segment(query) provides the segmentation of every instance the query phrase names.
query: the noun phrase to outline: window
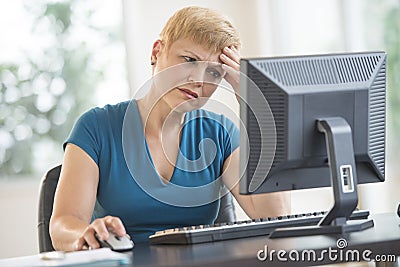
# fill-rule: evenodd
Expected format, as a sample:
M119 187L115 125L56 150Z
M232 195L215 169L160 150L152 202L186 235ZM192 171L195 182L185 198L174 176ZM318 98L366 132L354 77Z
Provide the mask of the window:
M43 172L53 166L61 163L63 151L61 145L68 135L77 117L91 107L119 101L129 95L124 61L125 51L121 35L121 27L122 13L119 1L25 1L20 0L0 2L0 41L1 45L0 56L0 178L18 175L25 176Z

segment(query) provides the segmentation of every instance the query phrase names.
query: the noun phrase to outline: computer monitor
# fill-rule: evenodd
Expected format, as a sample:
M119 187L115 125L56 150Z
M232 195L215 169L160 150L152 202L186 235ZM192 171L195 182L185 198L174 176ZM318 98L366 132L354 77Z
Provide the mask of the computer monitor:
M358 203L357 184L363 183L380 182L385 181L385 129L386 107L386 53L377 51L353 53L242 59L240 67L243 74L239 84L241 129L240 172L242 176L239 185L241 194L251 194L333 186L335 204L320 223L323 228L322 232L338 231L343 232L363 229L373 225L372 221L356 227L349 227L347 221ZM319 233L315 231L303 234Z

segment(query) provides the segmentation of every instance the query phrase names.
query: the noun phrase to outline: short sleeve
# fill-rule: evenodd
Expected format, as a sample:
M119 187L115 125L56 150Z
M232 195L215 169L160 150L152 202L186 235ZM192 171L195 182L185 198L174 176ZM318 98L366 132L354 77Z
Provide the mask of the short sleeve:
M78 146L86 152L97 164L99 163L100 145L98 126L95 109L91 109L83 114L76 122L68 138L63 145L64 151L67 144L70 143L74 144Z

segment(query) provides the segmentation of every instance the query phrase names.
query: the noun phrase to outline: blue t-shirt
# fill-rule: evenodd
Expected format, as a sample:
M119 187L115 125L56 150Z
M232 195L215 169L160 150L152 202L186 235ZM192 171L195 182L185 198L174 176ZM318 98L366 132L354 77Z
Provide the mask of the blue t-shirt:
M120 217L127 231L135 242L148 241L148 236L159 230L192 225L207 224L213 223L216 218L219 207L219 190L222 183L220 177L223 171L223 165L226 159L239 145L239 132L236 126L224 116L200 109L186 113L184 125L181 133L180 148L176 161L176 165L169 183L165 183L159 176L153 165L144 134L144 130L136 101L132 100L113 105L92 109L83 114L76 123L69 137L64 144L72 143L80 147L95 161L99 168L99 181L96 204L92 219L110 215Z

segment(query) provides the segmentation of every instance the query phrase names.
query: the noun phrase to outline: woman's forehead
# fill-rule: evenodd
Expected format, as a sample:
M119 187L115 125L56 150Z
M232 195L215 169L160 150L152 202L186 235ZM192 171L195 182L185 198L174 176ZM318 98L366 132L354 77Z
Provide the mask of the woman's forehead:
M212 49L203 44L200 44L191 40L187 39L180 39L171 44L171 45L169 49L171 50L175 50L180 52L184 52L192 55L196 60L203 61L213 61L220 62L219 57L222 51L216 52Z

